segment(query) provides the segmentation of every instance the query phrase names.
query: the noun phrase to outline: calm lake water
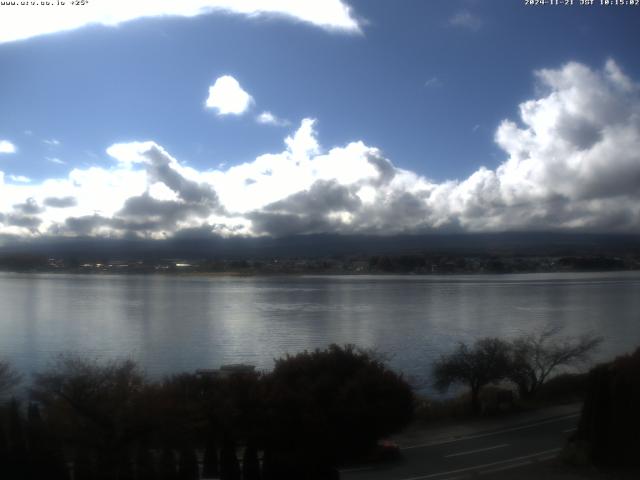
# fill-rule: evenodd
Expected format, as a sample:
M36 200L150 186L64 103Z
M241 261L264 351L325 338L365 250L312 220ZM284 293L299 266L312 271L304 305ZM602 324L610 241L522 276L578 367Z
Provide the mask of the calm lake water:
M432 360L453 347L455 343L489 335L507 337L552 324L564 326L565 335L593 332L606 338L596 358L605 359L640 346L640 272L612 273L455 276L321 276L228 278L220 277L36 274L0 273L0 355L9 357L21 371L29 373L45 367L56 353L72 351L108 358L128 356L138 360L150 375L218 366L227 363L251 363L262 369L271 369L275 357L336 343L372 347L393 355L391 365L417 381L424 381Z

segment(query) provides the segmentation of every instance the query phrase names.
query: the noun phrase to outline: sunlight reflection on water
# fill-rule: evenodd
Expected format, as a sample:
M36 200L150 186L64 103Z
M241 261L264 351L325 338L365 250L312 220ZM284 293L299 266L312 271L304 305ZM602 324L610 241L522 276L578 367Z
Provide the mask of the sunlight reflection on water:
M113 275L20 274L0 273L0 354L9 356L22 371L31 372L44 367L55 353L73 351L101 357L134 357L152 375L240 362L254 363L259 369L271 369L275 357L333 343L353 343L363 347L375 347L392 355L391 365L425 385L430 362L457 343L488 335L508 337L550 324L564 325L566 335L593 332L606 338L598 357L604 359L640 345L640 273L495 275L475 276L322 276L241 278Z

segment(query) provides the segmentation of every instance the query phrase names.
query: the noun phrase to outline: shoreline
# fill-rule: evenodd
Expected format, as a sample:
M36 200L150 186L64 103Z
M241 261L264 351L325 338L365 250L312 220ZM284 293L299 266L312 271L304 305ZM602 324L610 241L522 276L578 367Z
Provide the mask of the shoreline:
M82 276L89 275L127 276L131 275L144 276L195 277L243 278L264 277L395 277L410 277L431 278L435 277L492 276L507 276L545 274L551 275L560 274L609 274L636 273L640 272L640 268L633 268L629 269L597 270L534 270L530 271L482 272L475 271L461 272L439 272L435 273L413 272L391 272L363 271L359 272L349 271L306 272L246 271L181 271L177 270L167 271L157 270L153 271L145 270L92 269L80 270L47 269L43 270L22 270L0 269L0 274L24 274L31 275L35 274L74 275Z

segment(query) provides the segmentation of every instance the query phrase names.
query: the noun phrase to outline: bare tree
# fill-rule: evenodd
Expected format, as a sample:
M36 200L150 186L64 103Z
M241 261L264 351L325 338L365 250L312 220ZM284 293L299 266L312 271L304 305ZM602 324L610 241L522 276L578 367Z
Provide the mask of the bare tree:
M69 354L63 354L58 357L50 369L35 375L32 393L35 398L46 405L57 400L62 401L79 414L88 418L98 424L110 424L114 419L112 414L123 405L128 405L132 397L144 387L144 377L136 363L131 360L123 360L104 362Z
M522 398L528 398L534 395L540 387L554 371L561 367L574 366L586 361L603 340L589 333L578 337L558 337L562 327L549 327L538 333L526 335L512 340L510 344L511 350L510 372L508 377L518 388L519 393Z
M490 383L494 383L507 377L509 370L509 343L496 338L483 338L475 342L472 348L461 342L453 353L447 355L443 355L433 364L432 373L435 380L434 384L437 389L444 392L453 384L458 383L467 385L471 390L471 402L474 413L480 412L479 392L481 388Z
M16 371L8 360L0 359L0 399L4 395L12 390L16 386L21 382L21 375Z
M50 421L52 421L80 446L94 449L115 462L119 455L146 430L147 411L152 408L153 402L145 402L145 379L138 366L132 360L123 360L103 362L72 355L63 355L47 370L35 375L31 394L33 399L41 403Z

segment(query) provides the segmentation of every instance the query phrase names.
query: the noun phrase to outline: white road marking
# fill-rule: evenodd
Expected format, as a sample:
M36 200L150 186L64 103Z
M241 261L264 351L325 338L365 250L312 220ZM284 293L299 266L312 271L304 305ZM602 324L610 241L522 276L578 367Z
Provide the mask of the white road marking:
M495 473L507 470L524 466L527 466L531 464L531 461L527 460L519 462L518 462L506 465L507 466L500 466L485 470L481 470L480 473L483 474Z
M456 457L466 455L492 450L509 446L509 444L502 444L500 445L499 445L488 447L473 450L456 453L447 455L445 455L445 458Z
M521 464L524 459L532 459L535 457L540 457L545 456L546 459L550 454L559 452L562 448L556 448L527 455L516 457L510 459L483 464L449 471L430 474L424 476L405 478L401 480L424 480L437 477L442 477L446 475L461 473L500 465L505 465L511 463L517 466Z
M491 468L492 469L481 470L477 472L474 478L479 475L485 475L495 473L529 465L533 462L539 462L551 460L556 457L555 453L550 455L548 455L537 457L531 460L527 460L509 464L508 465ZM461 480L463 479L468 480L470 476L466 475L460 475L462 476L451 477L447 477L439 480Z
M401 447L400 448L401 450L405 450L425 447L445 444L485 437L530 428L541 425L560 421L579 416L579 412L574 414L571 414L560 417L520 426L508 428L491 432L454 438L446 440L435 441L419 444Z
M503 466L496 467L489 469L480 471L481 474L495 473L511 469L529 465L533 462L541 462L551 460L556 457L555 453L550 455L546 455L533 458L533 459L510 464Z

